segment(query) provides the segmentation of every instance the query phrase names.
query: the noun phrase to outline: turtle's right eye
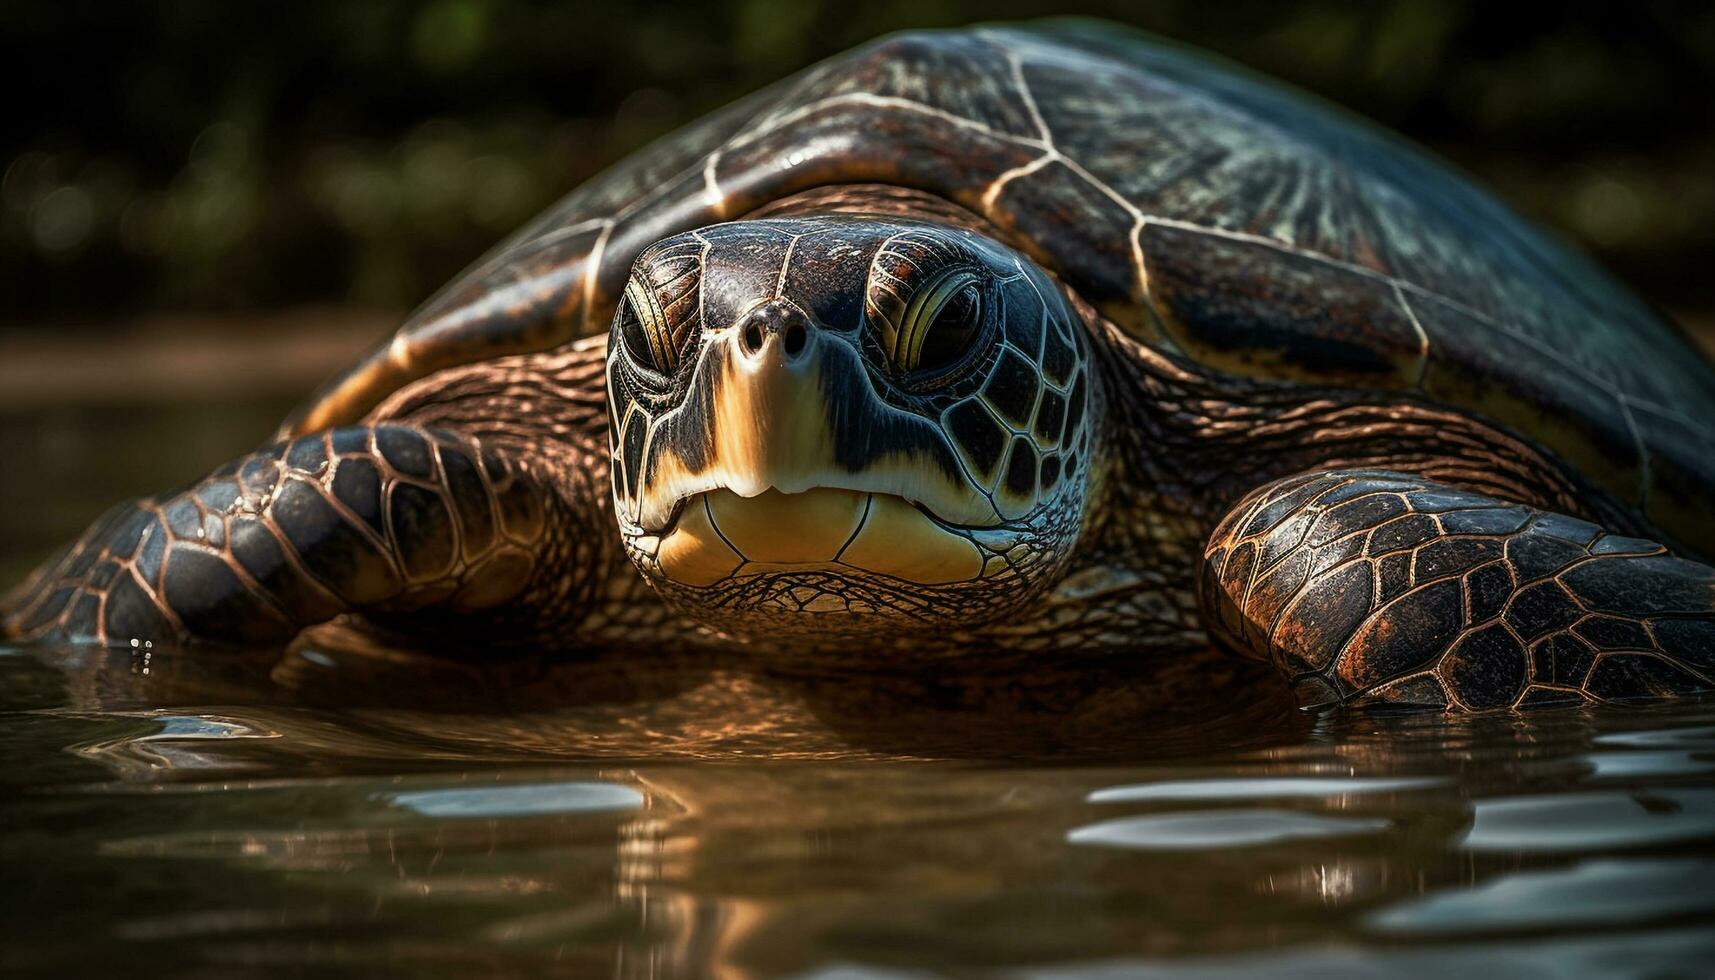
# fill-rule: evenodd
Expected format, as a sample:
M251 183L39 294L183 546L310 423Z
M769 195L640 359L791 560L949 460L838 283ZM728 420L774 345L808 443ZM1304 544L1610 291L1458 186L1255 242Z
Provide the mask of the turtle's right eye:
M678 351L671 341L664 317L649 290L633 280L627 287L616 314L614 330L633 363L662 374L672 374L678 364Z

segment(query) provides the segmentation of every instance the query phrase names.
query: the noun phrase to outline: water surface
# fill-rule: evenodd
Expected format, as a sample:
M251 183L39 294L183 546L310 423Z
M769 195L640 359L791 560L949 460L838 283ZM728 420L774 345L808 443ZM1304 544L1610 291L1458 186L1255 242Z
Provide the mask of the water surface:
M489 671L417 660L376 663L318 653L248 657L15 648L0 654L0 851L5 965L16 975L185 974L490 976L912 977L969 973L1053 977L1289 975L1358 976L1482 969L1494 975L1687 975L1715 960L1715 704L1468 717L1307 715L1244 696L1127 719L1099 690L1033 709L1017 697L930 699L862 690L862 678L788 678L679 661Z

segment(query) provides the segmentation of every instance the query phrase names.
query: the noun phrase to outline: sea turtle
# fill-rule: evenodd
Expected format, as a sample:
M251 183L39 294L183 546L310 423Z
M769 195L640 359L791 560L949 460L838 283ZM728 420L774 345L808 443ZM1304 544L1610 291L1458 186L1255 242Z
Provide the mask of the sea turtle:
M1436 161L1332 107L1209 57L1101 24L1057 23L892 35L830 60L670 136L575 191L456 280L284 426L276 443L176 493L118 507L5 601L7 635L107 642L275 643L331 619L482 652L719 646L856 667L958 658L1003 669L1098 655L1195 659L1210 643L1277 666L1302 702L1413 703L1457 709L1688 694L1715 681L1715 571L1694 559L1715 553L1715 369L1687 340L1602 272Z

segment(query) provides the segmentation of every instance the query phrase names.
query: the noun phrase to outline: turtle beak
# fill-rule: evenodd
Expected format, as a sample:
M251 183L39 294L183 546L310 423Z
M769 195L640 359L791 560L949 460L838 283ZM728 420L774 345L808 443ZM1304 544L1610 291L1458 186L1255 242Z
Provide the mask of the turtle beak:
M637 526L653 532L666 528L680 503L697 494L722 488L747 499L774 490L787 495L823 488L885 493L924 505L945 522L989 526L1001 520L989 500L963 480L941 430L927 419L888 406L873 389L860 355L851 344L819 327L797 306L778 297L758 304L728 329L711 335L692 376L684 407L662 419L650 443L635 510Z
M639 524L647 529L663 526L670 512L690 495L723 487L742 497L755 497L773 488L789 493L820 485L834 456L834 440L822 391L825 341L820 330L794 305L777 298L758 305L732 327L715 336L705 350L685 411L664 420L642 495ZM707 446L704 453L676 451L688 445ZM703 466L691 465L697 455L706 456Z
M833 436L822 394L822 334L796 306L772 299L743 319L727 338L727 352L717 384L713 431L715 454L725 478L724 486L743 497L753 497L773 487L789 493L807 488L833 456Z

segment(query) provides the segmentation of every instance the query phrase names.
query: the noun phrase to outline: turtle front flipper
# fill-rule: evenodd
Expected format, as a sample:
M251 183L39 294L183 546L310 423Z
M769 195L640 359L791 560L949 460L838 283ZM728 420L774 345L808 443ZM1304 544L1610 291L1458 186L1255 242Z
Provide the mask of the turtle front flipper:
M1421 704L1456 710L1678 696L1715 689L1715 568L1678 558L1654 542L1612 535L1587 522L1388 471L1331 471L1297 475L1262 487L1242 500L1217 527L1206 547L1199 585L1206 624L1215 640L1247 656L1268 660L1288 677L1302 703Z
M579 581L580 569L553 569L556 543L577 532L578 516L548 476L473 437L414 426L385 424L335 429L282 443L226 465L183 491L120 505L96 523L79 541L0 603L0 636L121 645L138 641L261 644L287 641L301 629L348 612L444 633L450 621L485 622L508 610L576 599L600 583ZM593 579L602 563L590 562L581 571Z

